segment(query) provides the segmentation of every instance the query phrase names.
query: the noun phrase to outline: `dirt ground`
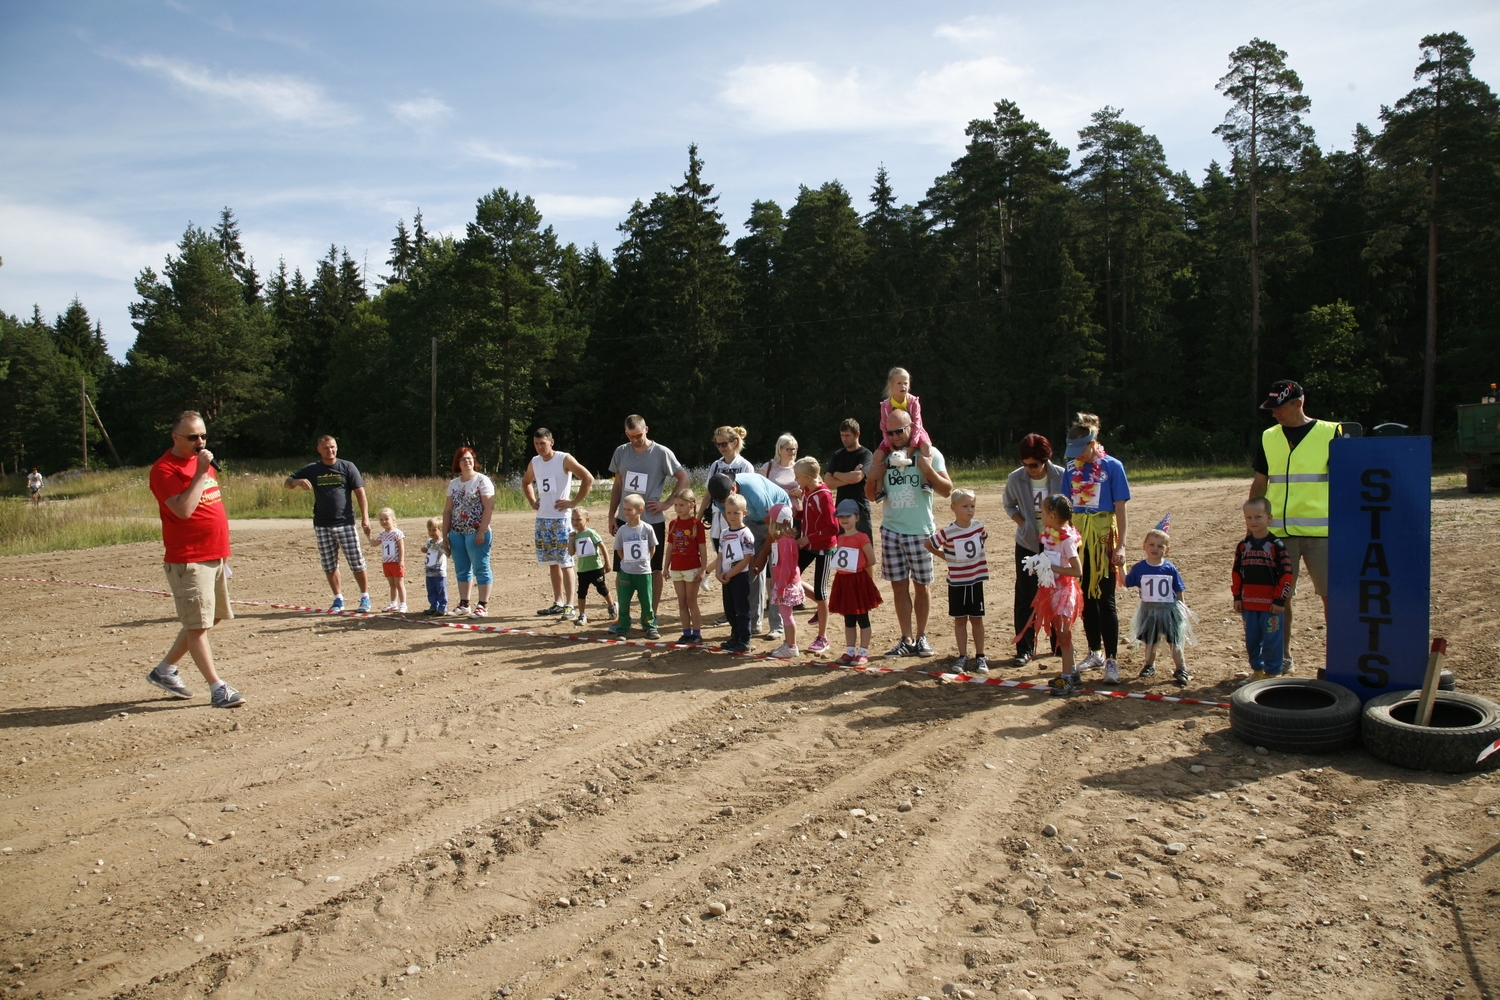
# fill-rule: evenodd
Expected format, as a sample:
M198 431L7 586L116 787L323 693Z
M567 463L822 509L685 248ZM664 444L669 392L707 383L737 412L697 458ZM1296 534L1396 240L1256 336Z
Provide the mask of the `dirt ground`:
M14 997L650 998L1177 997L1465 997L1500 994L1500 775L1448 776L1391 768L1356 750L1330 757L1260 756L1231 736L1223 709L967 686L734 659L698 649L664 652L245 607L211 634L222 674L249 699L237 712L210 710L201 680L184 664L194 701L167 701L143 679L176 631L169 599L64 585L0 583L0 900L0 987ZM1443 485L1434 496L1435 633L1447 635L1461 689L1499 697L1500 501ZM1226 586L1244 483L1206 482L1138 488L1131 537L1171 509L1176 560L1202 621L1189 695L1224 698L1244 657ZM236 524L234 593L239 599L324 604L327 597L306 523ZM497 516L495 622L535 627L551 593L531 554L529 515ZM158 544L0 560L0 573L161 588ZM1009 635L1010 543L997 489L981 493L979 514L992 525L991 652L1003 655ZM1322 632L1305 599L1295 633L1300 674L1321 660ZM954 645L941 600L929 635L946 657ZM875 613L878 651L897 638L890 604ZM1010 677L1050 677L1058 661L1047 657ZM1126 677L1140 669L1140 651L1125 651ZM1164 669L1152 690L1176 693Z

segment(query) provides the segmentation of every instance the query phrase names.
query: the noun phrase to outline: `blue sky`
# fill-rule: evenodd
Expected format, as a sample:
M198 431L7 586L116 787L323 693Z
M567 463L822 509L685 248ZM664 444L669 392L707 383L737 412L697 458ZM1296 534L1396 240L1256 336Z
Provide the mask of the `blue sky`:
M223 205L233 206L263 275L281 258L305 270L334 243L381 273L395 222L421 208L429 229L460 231L480 195L499 185L534 196L562 239L611 249L629 203L677 182L695 140L735 232L756 198L791 203L799 185L840 179L862 203L878 165L885 164L902 201L915 202L962 149L964 124L1010 97L1070 149L1091 112L1110 103L1162 140L1172 165L1196 176L1224 150L1212 132L1227 104L1213 89L1233 48L1258 34L1286 49L1314 104L1309 120L1325 149L1346 148L1355 123L1377 124L1378 110L1410 89L1421 35L1454 29L1468 35L1479 76L1500 87L1500 5L1491 0L1235 2L968 2L931 4L762 0L434 0L418 5L392 2L0 1L0 310L27 316L35 302L49 318L77 295L98 319L117 358L134 339L127 311L141 267L158 267L189 221L209 226Z

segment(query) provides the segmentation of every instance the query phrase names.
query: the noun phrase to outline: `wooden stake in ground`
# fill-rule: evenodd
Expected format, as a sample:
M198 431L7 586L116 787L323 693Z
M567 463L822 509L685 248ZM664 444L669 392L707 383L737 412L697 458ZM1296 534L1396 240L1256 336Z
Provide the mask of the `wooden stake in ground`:
M1421 693L1413 723L1420 726L1430 726L1433 709L1441 672L1441 662L1446 652L1446 640L1442 638L1435 638L1432 644Z

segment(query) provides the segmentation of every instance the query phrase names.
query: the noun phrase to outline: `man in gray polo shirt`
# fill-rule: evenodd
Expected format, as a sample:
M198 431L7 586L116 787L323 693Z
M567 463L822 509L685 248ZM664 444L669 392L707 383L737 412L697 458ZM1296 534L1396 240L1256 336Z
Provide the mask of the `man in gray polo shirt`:
M690 473L678 461L670 449L649 439L649 429L643 416L632 414L625 419L626 444L616 447L609 467L613 477L607 523L611 536L625 521L616 515L622 498L632 493L639 493L647 501L641 520L650 525L657 538L657 544L651 559L654 595L663 595L663 556L667 548L665 544L665 512L672 510L671 500L662 500L663 489L668 479L674 480L671 494L690 486Z

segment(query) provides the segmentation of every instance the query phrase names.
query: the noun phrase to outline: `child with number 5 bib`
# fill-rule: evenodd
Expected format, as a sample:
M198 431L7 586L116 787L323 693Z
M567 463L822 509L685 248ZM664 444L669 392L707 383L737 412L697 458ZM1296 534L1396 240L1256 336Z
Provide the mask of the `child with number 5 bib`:
M1155 660L1159 644L1164 641L1170 649L1175 666L1173 679L1180 686L1186 686L1190 680L1182 650L1184 642L1196 644L1192 631L1193 614L1181 600L1185 585L1178 569L1168 559L1170 513L1144 536L1143 544L1146 558L1134 564L1126 575L1125 587L1140 589L1140 602L1130 627L1131 641L1146 643L1146 663L1139 676L1144 679L1155 675Z

